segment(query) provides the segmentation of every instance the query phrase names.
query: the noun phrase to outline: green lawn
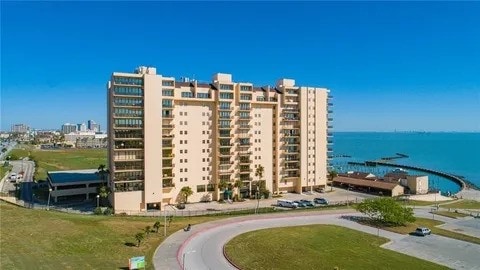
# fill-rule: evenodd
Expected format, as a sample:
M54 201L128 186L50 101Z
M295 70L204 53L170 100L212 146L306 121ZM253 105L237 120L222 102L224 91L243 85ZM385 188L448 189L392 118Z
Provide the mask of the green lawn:
M467 217L468 215L461 213L457 213L453 211L435 211L435 214L438 215L439 215L452 218L458 218Z
M441 207L446 208L450 208L455 209L453 208L464 209L480 209L480 201L468 200L460 200L458 201L453 203L442 205L441 206Z
M435 227L444 223L441 221L423 218L419 218L417 217L415 222L409 224L405 226L391 227L382 227L382 229L403 234L408 234L414 232L417 227L426 227L430 228L433 234L435 234L464 241L471 242L471 243L480 244L480 238L478 238L447 230Z
M36 169L36 179L41 180L45 180L47 171L60 170L91 169L96 169L101 164L107 165L107 149L73 149L51 150L29 149L25 147L25 150L21 149L14 149L11 153L19 157L27 157L29 153L37 162L38 166Z
M1 214L0 225L1 230L0 245L0 269L117 269L123 267L128 268L128 258L145 255L147 260L147 269L154 269L151 261L154 251L164 238L162 233L151 233L147 240L139 247L129 245L136 244L134 235L139 232L147 226L152 226L157 219L145 217L114 217L68 214L54 211L32 210L14 206L0 201L0 210ZM170 227L167 228L169 234L174 232L184 227L189 223L196 224L220 218L218 217L203 217L187 218L175 217ZM158 219L161 221L163 226L163 219ZM159 229L163 232L163 227Z
M242 269L326 269L330 270L335 268L344 269L449 269L442 266L379 247L388 241L387 239L349 229L332 225L311 225L304 226L268 229L249 232L236 237L226 244L225 249L227 256L231 259Z

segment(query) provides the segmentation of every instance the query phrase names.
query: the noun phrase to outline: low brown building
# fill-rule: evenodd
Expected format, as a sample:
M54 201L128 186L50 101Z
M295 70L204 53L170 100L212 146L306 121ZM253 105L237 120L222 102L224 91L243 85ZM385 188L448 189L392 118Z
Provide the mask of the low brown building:
M360 191L379 194L386 195L394 197L404 194L404 187L397 183L378 181L359 179L339 176L339 177L334 178L333 182L335 186L345 187L349 187Z

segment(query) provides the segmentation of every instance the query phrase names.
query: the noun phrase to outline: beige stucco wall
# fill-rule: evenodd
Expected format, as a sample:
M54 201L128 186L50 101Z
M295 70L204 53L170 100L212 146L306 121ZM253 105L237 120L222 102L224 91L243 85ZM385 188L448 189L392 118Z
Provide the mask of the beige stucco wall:
M264 167L264 175L262 180L266 180L266 188L271 191L273 187L273 135L272 131L273 125L273 108L270 106L263 106L257 103L258 104L252 104L252 108L251 112L253 127L253 137L251 138L252 146L252 156L253 166L251 167L253 170L251 174L255 181L259 178L254 176L256 170L255 165L259 166L260 165Z
M325 186L327 181L327 122L327 99L329 90L322 88L318 88L311 91L314 93L313 97L315 100L314 104L315 110L311 113L315 116L314 119L315 119L313 127L315 132L314 141L312 145L316 149L312 152L315 156L314 160L315 164L314 169L315 173L312 177L314 181L315 186Z
M428 183L428 176L416 176L408 175L407 178L407 185L411 191L415 193L416 194L424 194L428 193L429 186Z
M392 197L398 196L404 194L404 187L403 187L399 185L397 185L392 191Z
M129 192L118 192L114 193L113 198L114 196L114 201L115 213L119 214L118 213L130 211L142 211L146 209L142 207L143 195L143 191L131 191Z
M162 201L162 133L162 93L161 89L162 81L162 77L160 76L146 74L144 77L144 145L146 146L144 149L145 157L149 157L144 159L145 173L145 182L144 203L158 203Z
M215 142L212 138L212 132L214 131L212 118L214 102L194 102L183 100L178 100L174 110L175 119L174 120L175 125L174 150L175 156L173 160L175 178L174 176L175 187L173 191L172 197L175 202L179 199L178 195L182 187L186 186L190 186L194 194L187 199L192 202L197 202L206 194L197 192L197 185L207 185L212 179L212 167L214 155L212 149Z

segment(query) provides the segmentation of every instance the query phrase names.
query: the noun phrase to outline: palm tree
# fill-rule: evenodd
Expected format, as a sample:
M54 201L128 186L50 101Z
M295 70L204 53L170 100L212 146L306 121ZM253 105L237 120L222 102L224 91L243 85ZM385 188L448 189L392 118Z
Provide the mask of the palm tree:
M329 175L328 175L331 182L330 185L331 183L331 191L333 191L333 182L334 178L338 176L338 174L335 170L331 170L330 172L329 170Z
M147 237L148 237L149 233L150 235L151 230L151 226L146 226L144 230Z
M161 225L160 221L156 221L154 225L153 224L154 229L155 227L156 233L158 233L158 231Z
M243 182L240 180L236 180L234 183L234 187L237 188L237 193L239 197L240 200L241 198L241 194L240 189L243 185Z
M182 195L182 197L185 197L185 203L187 203L188 197L192 195L193 193L192 189L188 186L184 186L184 188L183 186L180 192Z
M108 198L110 191L107 186L106 184L107 176L109 175L109 171L104 164L100 164L98 168L98 170L97 174L98 174L100 179L102 182L100 186L99 186L97 190L98 194L102 200L102 205L103 205L106 198Z
M137 233L135 236L136 241L137 239L138 244L137 246L139 247L141 243L145 238L145 234L142 232Z
M264 171L264 167L262 165L258 165L257 170L256 168L255 176L259 177L259 182L263 177Z

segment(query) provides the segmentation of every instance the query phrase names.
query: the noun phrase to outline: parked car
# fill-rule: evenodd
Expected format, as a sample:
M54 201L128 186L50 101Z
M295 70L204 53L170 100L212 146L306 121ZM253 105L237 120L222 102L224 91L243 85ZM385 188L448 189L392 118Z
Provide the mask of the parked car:
M298 204L298 207L303 207L301 208L306 207L306 204L302 202L297 200L298 201L295 201L293 202Z
M281 207L296 208L299 206L298 204L294 202L289 200L285 200L281 199L282 200L277 200L277 205Z
M415 230L415 235L422 236L430 235L431 234L431 230L428 228L424 227L420 227Z
M307 206L308 207L313 207L314 205L314 203L312 201L304 199L300 200L300 202L301 202Z
M328 200L327 200L324 198L315 198L314 201L316 204L323 204L327 205L329 204Z

